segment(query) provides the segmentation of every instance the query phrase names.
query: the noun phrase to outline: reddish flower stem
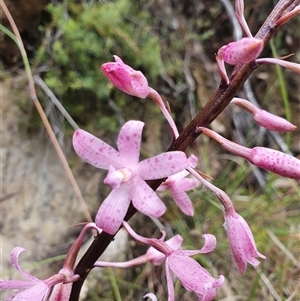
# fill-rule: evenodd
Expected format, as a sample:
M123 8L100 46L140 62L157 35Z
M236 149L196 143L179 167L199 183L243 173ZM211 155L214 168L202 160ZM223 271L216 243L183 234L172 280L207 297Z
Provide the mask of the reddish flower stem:
M225 109L232 99L240 90L253 71L258 65L254 62L237 65L234 69L230 77L230 84L226 85L223 81L206 105L181 133L168 149L168 151L174 151L176 150L185 151L190 144L200 135L195 128L201 126L206 127L217 118L220 113ZM110 235L104 232L96 236L93 242L78 264L75 270L75 274L79 274L81 278L73 284L70 301L78 301L80 290L85 279L95 263L113 239L115 235ZM258 32L255 37L263 40L265 46L278 30L279 26L277 21L286 14L293 10L300 2L300 0L280 0L268 17ZM136 209L131 204L125 218L126 222L136 213ZM163 180L148 181L148 183L155 191Z

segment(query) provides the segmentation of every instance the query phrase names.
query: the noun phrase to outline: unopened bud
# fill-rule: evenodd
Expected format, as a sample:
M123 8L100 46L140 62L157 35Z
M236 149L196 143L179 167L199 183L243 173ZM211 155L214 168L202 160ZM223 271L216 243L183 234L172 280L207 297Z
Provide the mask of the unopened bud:
M212 138L222 145L225 149L236 155L246 159L251 163L256 166L267 170L275 173L284 177L296 179L300 179L300 160L294 157L279 151L267 148L261 147L254 147L253 149L242 146L227 139L223 137L215 132L204 127L198 127L197 130L201 131L206 135Z
M142 98L146 98L149 93L149 89L148 82L146 78L142 72L134 70L134 69L124 63L119 57L115 55L115 62L111 62L103 64L101 68L106 77L119 89L124 92L130 95Z
M259 108L258 108L248 101L244 99L238 98L233 98L231 102L245 109L253 115L253 118L256 123L264 127L269 130L274 131L280 132L282 133L295 130L296 126L290 123L290 122L283 118L266 111Z
M242 63L247 63L254 60L258 57L261 52L263 48L263 41L259 39L247 37L237 41L236 42L232 42L220 48L218 52L218 56L221 56L224 61L225 62L232 65L236 65Z

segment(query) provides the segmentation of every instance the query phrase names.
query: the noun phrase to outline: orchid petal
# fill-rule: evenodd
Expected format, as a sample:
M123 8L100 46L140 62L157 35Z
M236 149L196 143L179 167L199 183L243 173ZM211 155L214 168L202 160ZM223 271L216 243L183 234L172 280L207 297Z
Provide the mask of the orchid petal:
M24 291L17 294L12 300L15 301L33 301L31 300L38 301L45 301L47 297L49 292L49 288L44 282L39 280L39 283L36 284L30 288L25 290Z
M165 268L167 284L168 292L168 301L174 301L175 297L174 287L172 275L171 276L169 265L169 257L167 257L165 263Z
M118 137L117 144L120 156L126 163L127 166L130 166L130 164L137 164L139 161L140 151L140 147L142 135L142 131L144 126L144 123L140 121L132 121L134 120L126 122L121 129Z
M18 260L20 253L24 251L26 252L26 249L25 249L21 247L15 247L11 252L10 256L10 260L12 264L15 268L16 269L26 278L30 281L37 282L41 281L40 280L30 274L22 269L19 264Z
M244 219L236 213L233 215L225 215L225 225L228 236L229 241L232 254L235 261L238 267L240 273L242 274L246 271L247 267L247 261L255 266L259 265L256 260L256 257L267 258L258 252L256 246L252 233L248 225Z
M2 301L11 301L16 300L14 298L19 294L25 290L22 289L20 290L16 292L15 292L11 295Z
M49 301L69 301L70 296L73 284L71 281L70 283L63 284L65 283L60 283L54 286L53 290L49 299Z
M187 215L192 216L194 215L194 209L192 203L192 202L186 192L176 185L172 185L174 186L170 188L171 194L176 204L183 213ZM186 179L184 180L189 180L194 181L191 179Z
M209 282L211 277L209 273L202 267L201 267L199 263L193 259L187 256L181 255L176 255L179 253L175 252L168 257L169 266L172 271L176 276L182 283L185 288L190 291L201 291L204 287L204 283Z
M172 271L178 278L182 283L185 288L190 291L194 291L198 296L202 296L202 300L209 301L214 299L216 295L216 291L215 286L222 285L224 280L223 276L218 280L212 277L198 262L191 258L187 256L183 256L177 255L175 252L168 257L169 266Z
M148 260L156 266L159 266L166 258L165 254L157 250L153 247L150 247L147 251L146 253L148 257Z
M214 250L216 246L217 242L216 238L214 235L210 234L203 234L202 236L205 240L204 246L199 250L180 250L176 251L176 254L182 256L192 256L197 254L201 254L208 253Z
M116 233L121 225L130 203L130 187L126 182L117 189L112 190L101 205L96 216L95 221L96 225L104 231L112 235Z
M84 160L90 164L96 167L104 169L109 169L109 166L112 165L117 169L122 167L121 160L119 154L116 150L106 143L100 139L85 131L77 128L73 136L73 146L77 154Z
M139 178L137 178L132 186L132 201L135 208L146 215L157 218L164 214L165 210L166 212L166 207L161 200L152 189L146 182Z
M185 191L191 190L192 189L196 187L198 183L195 179L189 178L185 178L178 181L177 180L176 186L181 189Z
M27 289L35 285L36 282L20 280L0 280L0 290L11 289Z
M168 180L172 180L173 182L178 181L184 178L190 174L187 170L183 170L179 172L171 176L170 176ZM197 164L198 160L198 158L194 155L192 154L188 159L189 166L195 168Z
M167 177L176 173L188 167L188 161L184 152L178 151L173 151L171 152L166 152L139 162L138 167L138 171L141 177L145 180L158 179Z
M169 239L170 240L168 240L164 242L174 250L176 250L180 249L181 246L183 241L183 237L180 235L178 234L174 236Z

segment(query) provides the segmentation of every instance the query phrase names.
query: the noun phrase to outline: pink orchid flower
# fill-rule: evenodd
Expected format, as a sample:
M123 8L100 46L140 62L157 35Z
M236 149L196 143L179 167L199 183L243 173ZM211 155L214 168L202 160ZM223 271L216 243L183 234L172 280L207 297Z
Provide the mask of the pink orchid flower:
M229 78L228 78L225 66L225 62L231 65L236 65L242 63L248 63L254 60L258 57L261 52L263 48L263 42L262 40L250 37L245 37L240 40L233 42L223 46L219 49L217 54L216 59L221 77L228 85L229 83Z
M158 191L163 191L169 189L174 200L177 205L184 214L192 216L194 215L194 209L191 201L189 197L186 192L196 186L198 182L194 179L186 178L190 173L186 170L180 172L171 176L164 182L159 186ZM192 155L188 158L189 166L195 168L196 167L198 160L197 156Z
M21 247L15 247L12 251L10 256L10 260L15 269L19 271L27 280L0 280L0 290L17 289L19 290L14 293L3 301L29 301L33 300L38 301L46 301L49 295L51 287L65 280L65 275L59 274L53 276L45 280L41 280L28 273L21 268L18 261L19 256L22 251L27 251Z
M128 208L131 200L135 208L145 214L156 218L161 216L165 212L166 208L161 200L145 181L146 180L159 179L167 177L187 168L189 164L185 154L179 151L170 152L166 152L139 162L142 130L145 123L139 121L129 121L123 125L117 140L118 151L91 134L81 129L75 131L73 138L73 146L78 155L87 162L96 167L109 170L105 182L112 186L113 190L102 203L96 216L95 222L98 227L110 234L115 234L121 225Z
M257 266L261 263L255 258L258 257L265 259L266 257L257 251L256 245L251 231L247 223L240 215L236 213L232 206L229 208L225 209L225 223L224 225L227 232L231 250L234 259L238 267L239 272L242 274L246 271L247 267L247 262L254 266Z
M277 174L281 176L290 178L298 180L300 179L300 160L294 157L279 151L263 147L255 147L251 149L240 145L229 140L225 138L213 131L203 127L196 128L206 135L212 138L222 145L225 149L236 155L246 159L251 163L256 166L267 170Z
M282 133L290 131L294 131L296 128L296 126L290 123L290 122L283 118L268 112L259 108L258 108L248 101L244 99L238 98L233 98L231 102L232 103L237 105L245 109L253 115L253 118L256 123L271 131L276 131Z
M195 292L198 297L199 301L212 301L216 296L216 288L223 286L224 278L222 275L217 279L213 278L199 263L190 257L191 256L198 254L211 252L216 247L216 240L215 236L208 234L203 235L205 242L204 246L199 250L175 250L161 240L155 239L151 239L143 237L134 232L127 222L123 221L123 225L130 235L136 240L144 244L150 245L155 248L166 256L165 264L168 290L169 298L168 296L168 301L173 301L175 297L173 281L170 271L172 271L181 282L182 284L187 290Z
M101 68L106 77L120 90L128 94L136 97L145 98L149 95L149 89L148 82L146 78L141 71L137 71L132 68L124 63L118 56L114 55L115 62L109 62L102 65Z
M126 268L135 266L143 264L150 262L156 266L161 265L164 261L166 257L164 254L153 247L150 247L145 254L125 262L111 262L99 261L95 262L94 266L97 267L113 267ZM183 241L183 237L178 234L166 241L164 241L166 235L165 231L162 231L163 235L159 240L163 242L170 247L175 250L181 249L180 248Z
M239 215L235 212L232 201L226 193L203 178L196 172L191 169L190 172L204 185L211 190L213 194L217 197L224 209L225 215L225 228L228 234L229 241L231 252L240 272L241 273L245 273L247 266L247 262L255 266L259 265L261 263L255 257L267 258L258 252L256 246L252 233L248 225L244 219Z

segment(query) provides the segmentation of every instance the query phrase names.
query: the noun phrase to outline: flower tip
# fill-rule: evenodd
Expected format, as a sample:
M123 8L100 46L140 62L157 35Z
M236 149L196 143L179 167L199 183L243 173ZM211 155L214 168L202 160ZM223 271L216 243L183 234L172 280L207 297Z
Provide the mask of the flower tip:
M216 279L213 285L214 288L218 288L222 286L224 284L225 278L223 275L220 275L218 279Z
M283 118L270 113L264 110L258 110L256 114L254 114L253 119L260 125L272 131L277 131L275 132L283 133L287 132L294 131L297 127L285 119Z
M119 63L123 63L122 59L116 55L113 55L113 56L115 60L115 62Z

